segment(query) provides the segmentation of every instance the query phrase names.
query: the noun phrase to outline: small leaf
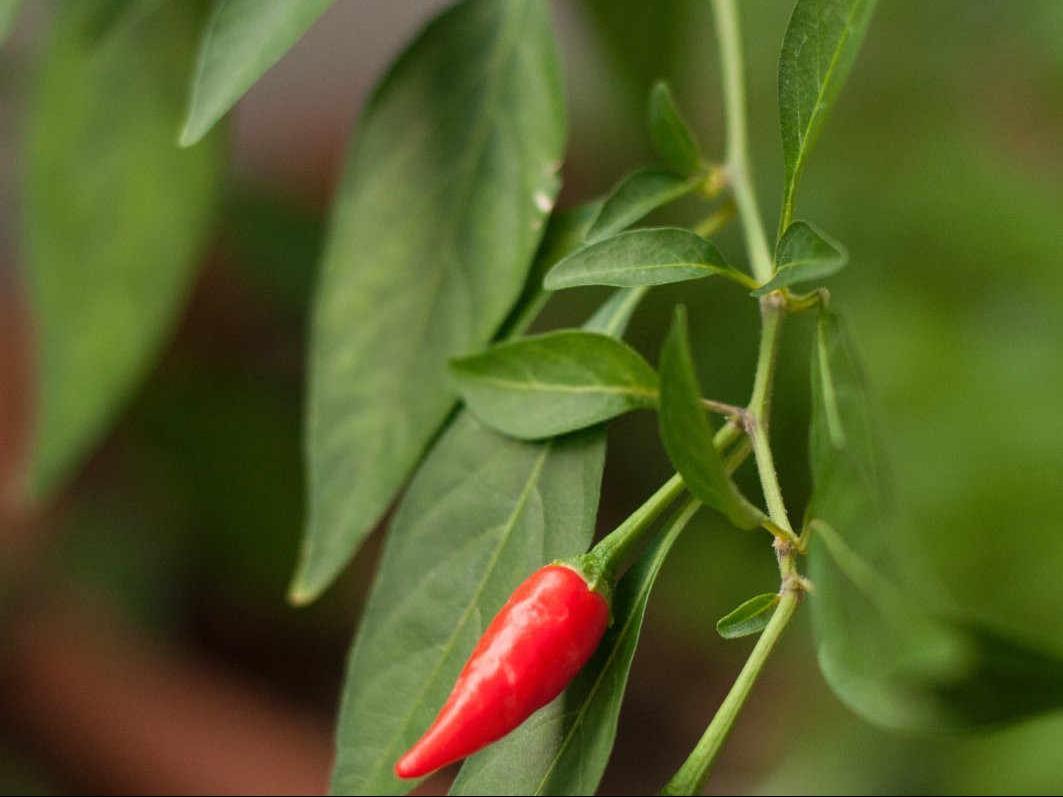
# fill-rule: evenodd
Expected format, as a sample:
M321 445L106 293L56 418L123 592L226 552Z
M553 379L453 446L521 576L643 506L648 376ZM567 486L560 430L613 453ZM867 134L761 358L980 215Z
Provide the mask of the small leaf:
M545 278L544 287L549 290L591 285L609 285L619 287L667 284L722 274L744 279L729 267L716 246L688 230L676 228L651 228L623 232L579 249L555 266Z
M269 68L275 65L331 5L334 0L299 0L295 2L263 2L259 0L219 0L206 27L201 45L186 118L180 141L180 146L189 146L200 140L211 128Z
M775 593L765 593L753 597L744 602L729 613L716 622L716 628L719 634L725 639L734 639L758 633L766 627L779 601L779 595Z
M173 147L173 131L180 117L184 81L191 62L197 22L193 4L138 2L111 9L111 2L87 1L56 5L57 18L33 104L26 141L26 188L23 212L28 289L38 340L36 437L29 477L31 492L39 499L58 488L98 439L151 366L181 310L211 224L221 166L219 140L185 152ZM121 18L104 39L94 38L104 12Z
M659 421L661 438L670 459L692 494L708 505L722 512L737 526L748 529L758 525L763 515L739 493L727 473L722 459L713 444L713 429L701 401L702 396L689 346L685 308L677 307L674 322L662 349L659 366L660 373Z
M604 239L626 229L654 210L695 191L702 182L701 177L689 178L680 177L670 172L651 169L641 169L625 177L612 191L606 199L586 237L588 244Z
M798 0L785 33L780 57L778 88L781 129L785 168L782 226L787 227L792 216L797 186L809 152L815 142L828 110L836 98L853 64L867 29L876 0Z
M562 696L538 711L513 733L466 761L451 789L451 795L525 794L530 795L594 795L613 749L621 705L652 587L671 548L698 507L693 502L680 511L654 543L618 584L613 597L613 622L595 654Z
M775 264L778 271L769 282L752 292L754 296L762 296L772 291L796 284L823 279L840 271L848 263L848 254L843 246L806 222L796 221L789 226L776 247Z
M466 0L446 10L425 28L380 84L362 116L336 200L313 311L307 408L308 518L300 565L290 592L293 601L306 603L328 586L378 520L452 410L456 397L446 369L450 358L482 349L494 336L520 295L558 186L556 171L564 146L564 112L548 7L539 0Z
M490 426L507 434L527 440L557 435L595 424L631 410L655 406L657 394L657 377L651 366L635 351L620 341L602 334L573 330L562 330L499 344L482 353L453 361L452 370L463 399L475 415Z
M402 794L411 787L391 774L394 761L424 730L446 698L461 667L483 629L517 585L539 566L586 551L593 535L605 450L605 433L601 428L542 442L519 442L484 427L463 409L430 450L400 504L385 543L383 555L349 659L338 724L336 762L332 780L333 793ZM642 290L617 291L587 323L620 334Z
M683 175L694 175L703 169L704 163L695 136L681 115L667 84L659 81L651 91L649 105L649 126L652 143L657 154L671 170Z

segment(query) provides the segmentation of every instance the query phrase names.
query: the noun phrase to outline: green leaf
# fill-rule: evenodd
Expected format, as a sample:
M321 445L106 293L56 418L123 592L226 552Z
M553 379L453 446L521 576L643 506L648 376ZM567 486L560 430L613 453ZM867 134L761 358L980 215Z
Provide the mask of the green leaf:
M683 175L695 175L704 169L704 163L695 136L681 115L667 84L659 82L651 89L649 105L649 126L652 143L657 154L671 170Z
M659 422L661 439L670 459L693 495L724 514L737 526L748 529L758 525L763 515L741 495L728 475L721 457L713 444L714 431L701 400L702 396L689 346L685 308L677 306L674 322L662 349L659 366L660 374Z
M889 727L923 730L960 729L1009 721L1063 706L1063 659L965 620L958 622L940 618L917 599L910 588L899 587L899 567L890 548L890 518L881 475L883 469L867 407L866 387L850 341L839 316L832 314L821 317L813 365L813 396L811 442L814 488L808 516L822 522L813 525L808 569L816 589L810 599L819 663L829 685L844 702L866 718Z
M30 490L40 499L59 486L105 431L146 372L174 326L210 227L220 167L218 141L185 152L174 148L172 132L178 120L198 22L188 4L135 3L124 8L106 38L95 39L95 26L108 1L61 3L32 108L26 142L26 189L23 215L28 286L37 332L36 440L30 470Z
M463 409L432 448L399 506L349 661L339 719L333 793L401 794L411 787L391 774L394 762L431 722L478 637L515 587L535 569L555 559L571 557L587 549L593 535L605 447L605 434L600 428L545 442L519 442L486 428ZM587 324L620 334L642 291L618 291Z
M364 112L338 197L322 268L312 327L308 413L309 517L301 564L290 593L294 602L310 601L332 581L382 514L455 403L446 367L450 358L482 349L492 338L520 294L558 185L556 171L564 146L564 124L559 75L546 4L538 0L466 0L434 20L393 67Z
M792 216L797 186L809 153L820 131L828 110L834 102L850 71L867 29L876 0L798 0L785 33L780 57L778 86L781 130L785 167L785 176L781 228L787 227Z
M882 475L882 465L869 412L863 374L838 315L824 313L820 318L812 363L812 408L810 450L814 488L806 516L830 524L824 528L814 525L809 553L809 574L816 589L810 601L819 664L828 683L843 701L866 718L890 727L920 727L933 723L933 711L919 689L912 685L910 673L921 668L929 678L932 670L943 673L958 666L959 651L950 635L912 607L890 579L897 569L888 545L888 503Z
M715 245L688 230L677 228L651 228L623 232L581 248L556 265L545 278L544 287L549 290L591 285L608 285L620 287L664 284L702 278L721 273L743 281L742 276L730 268Z
M464 400L472 412L486 424L506 434L524 439L548 437L586 427L635 409L653 407L657 397L657 377L651 366L635 351L620 341L606 335L576 330L563 330L497 344L483 353L452 361L452 372Z
M700 177L686 178L664 171L652 169L640 169L627 176L616 186L605 200L586 237L589 244L619 233L655 210L695 191L702 182Z
M201 44L188 108L180 138L180 146L189 146L200 140L212 127L268 69L275 65L329 7L334 0L301 0L294 2L251 0L218 0L204 33Z
M21 3L21 0L0 0L0 44L3 44L9 34Z
M620 709L652 587L671 548L699 506L693 502L680 511L636 565L618 582L612 602L613 622L592 659L560 697L537 712L513 733L466 761L449 794L458 795L526 794L531 795L594 795L613 749Z
M744 602L729 613L716 622L716 628L719 634L726 639L734 639L758 633L766 627L779 601L779 595L775 593L765 593L753 597Z
M776 247L775 262L777 272L769 282L751 293L755 296L762 296L772 291L796 284L823 279L840 271L848 263L848 254L843 246L806 222L796 221L789 226Z

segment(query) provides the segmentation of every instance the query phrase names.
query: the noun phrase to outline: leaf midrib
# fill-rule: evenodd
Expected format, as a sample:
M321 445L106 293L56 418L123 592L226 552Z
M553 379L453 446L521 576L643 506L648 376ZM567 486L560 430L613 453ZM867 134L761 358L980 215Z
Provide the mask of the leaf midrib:
M607 385L585 385L531 381L492 376L477 375L471 378L480 383L502 388L532 392L558 393L580 395L594 394L617 395L627 395L652 401L656 401L659 392L654 389L635 386Z

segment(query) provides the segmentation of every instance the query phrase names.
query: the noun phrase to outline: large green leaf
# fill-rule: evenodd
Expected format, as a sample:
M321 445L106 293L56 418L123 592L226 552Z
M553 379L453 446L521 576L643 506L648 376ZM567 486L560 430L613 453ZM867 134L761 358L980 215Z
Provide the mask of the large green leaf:
M776 274L772 279L753 292L753 296L761 296L775 290L804 282L819 280L832 275L843 269L848 260L848 254L843 246L806 222L796 221L789 226L779 241L776 249L775 260Z
M189 104L180 140L181 146L188 146L200 140L210 129L270 67L277 63L331 4L334 0L218 0L202 37Z
M728 474L722 458L713 443L714 432L701 399L702 395L689 345L685 308L677 307L674 322L662 349L659 365L660 373L659 424L662 441L670 459L691 492L706 504L722 512L736 525L742 528L754 528L764 516L740 494Z
M587 427L632 410L654 406L657 396L657 377L651 366L632 348L610 336L577 330L562 330L499 344L482 353L454 361L452 370L463 398L473 413L490 426L506 434L525 439L549 437Z
M702 278L718 274L724 274L742 280L741 276L730 268L715 245L685 228L650 228L627 231L593 243L578 250L556 265L547 275L543 285L549 290L591 285L607 285L621 287L641 285L656 285Z
M875 0L798 0L785 33L780 57L778 86L781 130L785 167L785 175L781 230L788 226L792 217L797 186L808 156L829 110L846 79L861 45L875 5Z
M426 728L445 699L475 641L518 583L538 566L585 551L592 539L606 439L600 429L537 443L515 441L483 426L463 410L433 447L401 503L386 542L383 557L351 655L340 712L333 791L356 794L400 794L410 787L392 775L394 761ZM619 291L586 326L597 331L620 334L643 291Z
M612 604L613 621L597 651L563 695L540 710L507 737L466 761L449 793L456 795L492 795L511 794L534 795L594 795L610 756L616 735L617 723L649 596L668 552L700 504L691 502L677 514L664 532L617 585Z
M302 560L290 594L298 603L311 600L332 581L380 516L455 403L445 364L450 358L484 348L519 295L558 184L556 172L563 148L564 126L559 77L546 4L541 0L467 0L438 16L395 64L364 112L336 204L315 307L311 343L308 411L309 517Z
M671 170L683 175L693 175L703 171L704 163L695 136L681 115L667 84L658 81L651 91L649 105L649 128L652 142L658 155Z
M654 210L689 194L698 188L702 181L701 177L689 178L681 177L671 172L654 169L640 169L625 177L611 192L602 205L587 236L588 244L611 236L624 230Z
M197 23L189 4L159 4L148 0L125 7L103 38L96 35L98 20L111 4L105 0L61 4L32 109L26 138L25 251L31 302L37 328L38 366L36 439L30 473L31 490L39 497L58 486L105 430L122 403L151 364L181 308L215 205L219 152L215 141L185 152L174 147L173 132L180 116Z

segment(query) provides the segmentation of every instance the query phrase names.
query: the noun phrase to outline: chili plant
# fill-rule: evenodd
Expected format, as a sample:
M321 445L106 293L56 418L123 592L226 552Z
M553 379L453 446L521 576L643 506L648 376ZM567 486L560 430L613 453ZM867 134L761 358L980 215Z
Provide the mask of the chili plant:
M697 511L718 512L738 533L760 535L778 566L778 590L751 597L715 623L723 638L758 637L700 740L662 788L668 795L699 792L771 653L796 613L808 606L822 675L842 701L873 722L904 729L962 728L1011 720L1063 704L1060 661L974 624L934 613L912 599L891 556L884 474L859 363L840 309L822 283L849 261L845 247L799 214L800 183L822 126L854 63L873 14L874 0L796 0L781 44L777 93L783 160L779 221L771 235L753 188L748 148L743 43L736 0L712 0L724 105L726 151L706 152L663 83L649 96L648 125L658 162L635 169L607 195L566 210L554 209L566 141L562 79L546 0L460 0L431 21L393 64L362 113L337 197L314 305L306 434L310 501L304 544L289 597L307 604L329 587L401 492L350 658L338 724L333 789L338 793L403 794L415 778L464 756L451 793L591 794L607 764L650 593L673 544ZM116 151L131 170L163 175L169 212L140 220L143 237L124 259L101 255L99 270L115 277L84 285L59 271L31 267L33 301L43 312L41 437L30 480L39 495L59 482L160 339L133 334L140 324L159 331L175 311L217 167L211 127L331 4L329 0L283 4L222 0L205 22L179 140L186 152L159 144L182 120L164 64L199 22L183 4L134 3L137 13L117 13L108 3L69 4L45 76L35 124L59 142L49 153L99 122L69 86L117 85L130 95L120 134L103 144L91 230L108 229L139 210L137 195L106 190L122 173L105 165ZM671 282L689 292L718 291L760 313L760 340L747 404L728 405L699 379L685 309L679 305L654 364L622 340L647 290ZM635 410L653 413L675 474L612 531L593 544L608 421ZM780 341L791 318L811 316L809 449L814 492L800 516L780 485L775 461L771 420ZM130 303L113 339L71 341L49 332L49 317L78 328L99 304L98 287L158 281L142 262L161 263L169 287L155 303ZM581 328L528 333L552 295L589 285L617 289ZM56 226L52 194L28 197L29 260L72 262L55 248L79 243L85 231ZM702 219L689 228L638 226L650 213L680 199L701 203ZM731 222L741 226L746 256L730 263L711 239ZM71 163L37 154L28 169L61 178ZM760 494L743 493L732 474L751 459ZM68 406L58 384L92 385L85 401ZM128 70L129 53L139 53L144 69ZM157 43L158 58L145 58L145 41Z

